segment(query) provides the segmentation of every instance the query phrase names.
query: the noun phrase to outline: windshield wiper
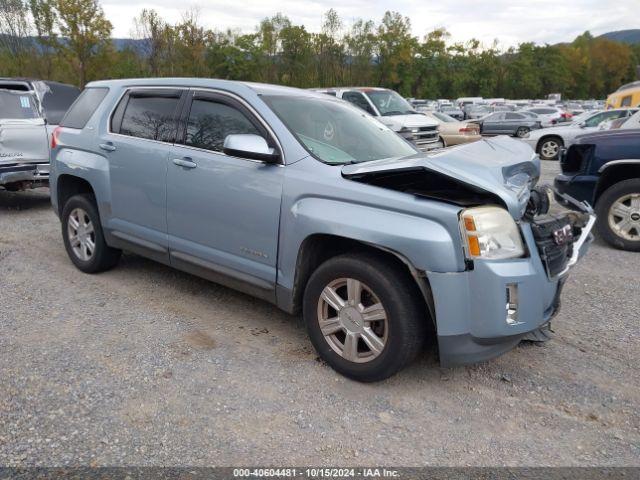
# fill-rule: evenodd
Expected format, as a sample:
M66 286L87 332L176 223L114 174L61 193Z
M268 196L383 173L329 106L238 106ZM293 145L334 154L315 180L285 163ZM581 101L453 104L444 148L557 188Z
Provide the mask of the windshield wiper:
M380 115L385 116L400 115L404 115L405 113L406 112L398 111L390 111L388 112L383 113Z

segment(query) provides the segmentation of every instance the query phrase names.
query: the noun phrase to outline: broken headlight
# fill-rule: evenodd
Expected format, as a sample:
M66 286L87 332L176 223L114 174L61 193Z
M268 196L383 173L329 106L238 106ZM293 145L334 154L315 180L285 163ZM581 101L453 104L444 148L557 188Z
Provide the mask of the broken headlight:
M495 260L521 257L525 253L519 229L511 215L505 209L492 206L464 209L460 216L460 228L467 258L472 259L482 258Z

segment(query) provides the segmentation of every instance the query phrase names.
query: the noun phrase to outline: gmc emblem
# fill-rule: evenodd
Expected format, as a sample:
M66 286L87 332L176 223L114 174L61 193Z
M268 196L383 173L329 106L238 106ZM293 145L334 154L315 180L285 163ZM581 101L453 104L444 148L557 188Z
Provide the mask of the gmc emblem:
M568 224L561 228L554 231L553 233L554 241L556 245L561 246L565 245L570 242L573 238L572 226Z

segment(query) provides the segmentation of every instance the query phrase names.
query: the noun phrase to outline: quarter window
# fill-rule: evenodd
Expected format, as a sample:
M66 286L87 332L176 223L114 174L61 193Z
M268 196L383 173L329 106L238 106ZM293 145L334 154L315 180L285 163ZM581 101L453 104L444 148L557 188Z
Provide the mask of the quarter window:
M225 138L232 134L252 134L261 135L255 125L239 110L225 103L211 99L199 99L195 98L192 104L187 124L185 144L189 146L220 152L222 151Z
M76 99L61 121L61 126L78 129L83 129L108 92L108 88L86 88Z
M173 142L176 128L176 111L179 101L179 95L144 93L138 94L134 91L129 97L122 118L119 131L120 134L141 138L169 142Z

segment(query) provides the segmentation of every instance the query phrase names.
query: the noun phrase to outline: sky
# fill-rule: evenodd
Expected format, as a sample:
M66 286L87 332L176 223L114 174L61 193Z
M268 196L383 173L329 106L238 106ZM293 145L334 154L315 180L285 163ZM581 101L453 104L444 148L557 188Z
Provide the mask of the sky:
M237 29L245 33L253 33L260 20L280 12L287 16L296 24L304 24L308 31L319 32L324 12L332 8L336 10L347 27L358 18L371 19L378 23L387 10L397 11L410 18L414 36L422 37L433 29L443 27L449 31L453 42L477 38L489 47L495 39L504 48L526 41L532 41L539 44L565 42L588 30L595 35L616 30L639 28L640 0L403 0L326 0L322 1L300 0L197 0L193 1L159 0L136 2L128 0L100 0L105 12L114 26L113 36L120 38L132 37L133 31L133 18L144 8L154 8L169 23L178 22L184 9L198 8L200 21L205 27L215 30Z

